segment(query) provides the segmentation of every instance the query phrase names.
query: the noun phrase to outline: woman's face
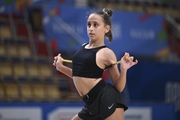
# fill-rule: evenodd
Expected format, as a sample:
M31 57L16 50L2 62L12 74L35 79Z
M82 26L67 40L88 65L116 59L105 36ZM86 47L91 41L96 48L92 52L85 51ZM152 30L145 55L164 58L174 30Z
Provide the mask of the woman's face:
M101 16L97 14L94 13L92 14L88 17L87 24L87 32L89 37L91 41L104 40L105 33L109 31L108 27L106 26L108 25L105 25L103 20Z

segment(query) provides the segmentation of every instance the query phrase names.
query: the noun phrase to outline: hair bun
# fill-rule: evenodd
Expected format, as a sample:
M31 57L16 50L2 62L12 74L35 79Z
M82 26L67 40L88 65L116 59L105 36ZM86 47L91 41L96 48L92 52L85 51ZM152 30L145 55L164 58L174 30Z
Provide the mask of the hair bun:
M113 12L111 9L106 8L105 7L102 11L110 17L112 16Z

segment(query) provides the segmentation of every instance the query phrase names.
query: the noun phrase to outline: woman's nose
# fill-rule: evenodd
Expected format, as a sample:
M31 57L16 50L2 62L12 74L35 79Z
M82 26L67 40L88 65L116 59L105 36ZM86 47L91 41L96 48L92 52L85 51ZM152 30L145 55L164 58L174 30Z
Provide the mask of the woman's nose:
M93 30L93 26L91 26L93 25L89 26L89 30Z

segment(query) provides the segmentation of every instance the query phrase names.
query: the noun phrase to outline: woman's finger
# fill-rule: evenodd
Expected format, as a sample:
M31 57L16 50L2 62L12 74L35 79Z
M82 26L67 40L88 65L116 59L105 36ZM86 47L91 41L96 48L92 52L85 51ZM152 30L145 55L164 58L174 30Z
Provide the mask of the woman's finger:
M132 65L136 65L138 62L138 60L135 61L135 63L134 61Z
M125 52L126 53L124 54L129 56L129 53Z
M132 55L130 58L129 56L129 61L133 61L134 57Z

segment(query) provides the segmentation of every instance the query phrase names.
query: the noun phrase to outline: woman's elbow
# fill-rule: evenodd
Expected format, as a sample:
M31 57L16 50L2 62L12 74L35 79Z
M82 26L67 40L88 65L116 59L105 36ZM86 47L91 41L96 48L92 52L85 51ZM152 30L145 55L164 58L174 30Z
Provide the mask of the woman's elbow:
M116 90L119 92L122 92L124 89L124 87L116 86Z

